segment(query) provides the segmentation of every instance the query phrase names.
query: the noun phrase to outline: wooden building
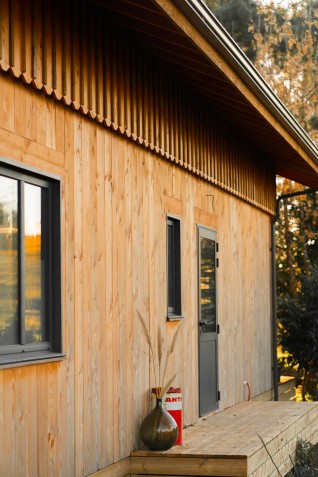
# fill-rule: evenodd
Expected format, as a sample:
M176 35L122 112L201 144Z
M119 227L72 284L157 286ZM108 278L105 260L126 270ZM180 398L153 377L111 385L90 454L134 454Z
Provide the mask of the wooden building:
M149 407L153 376L147 343L136 315L142 314L155 341L159 325L168 342L181 320L183 329L168 372L180 371L174 384L182 387L184 426L197 423L202 416L247 400L246 381L254 398L272 389L271 226L275 210L275 175L280 174L310 187L318 188L318 150L200 0L0 0L0 475L6 477L87 476L105 468L103 476L130 474L128 456L140 446L139 426ZM117 471L106 470L119 461Z

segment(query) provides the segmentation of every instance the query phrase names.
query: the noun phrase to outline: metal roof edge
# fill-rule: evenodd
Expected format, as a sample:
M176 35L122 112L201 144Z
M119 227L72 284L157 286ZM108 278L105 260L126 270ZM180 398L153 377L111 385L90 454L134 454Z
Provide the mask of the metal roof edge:
M234 70L239 76L256 95L261 102L267 107L276 118L293 137L306 151L318 167L318 148L309 136L267 83L245 54L209 9L201 0L171 0L178 8L219 53L226 59Z

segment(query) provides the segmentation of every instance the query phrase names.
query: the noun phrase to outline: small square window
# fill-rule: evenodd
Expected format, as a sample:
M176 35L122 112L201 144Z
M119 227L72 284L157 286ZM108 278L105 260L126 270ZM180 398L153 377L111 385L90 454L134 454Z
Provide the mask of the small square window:
M60 181L54 178L44 176L0 163L0 365L16 364L22 362L56 358L56 353L61 353L61 304L60 253Z
M168 306L168 320L181 319L181 274L180 229L180 220L169 216L167 218L167 284Z

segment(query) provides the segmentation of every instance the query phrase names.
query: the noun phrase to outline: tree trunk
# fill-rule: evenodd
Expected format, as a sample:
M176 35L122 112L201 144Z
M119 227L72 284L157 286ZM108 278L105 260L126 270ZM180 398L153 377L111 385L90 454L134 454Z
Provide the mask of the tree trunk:
M301 252L303 257L304 265L303 269L305 274L309 275L311 272L311 267L307 249L307 235L308 227L305 222L304 206L301 202L300 205L300 210L299 231L299 237Z
M306 400L305 397L307 390L307 386L309 371L305 370L304 373L304 377L302 387L302 401L304 401Z

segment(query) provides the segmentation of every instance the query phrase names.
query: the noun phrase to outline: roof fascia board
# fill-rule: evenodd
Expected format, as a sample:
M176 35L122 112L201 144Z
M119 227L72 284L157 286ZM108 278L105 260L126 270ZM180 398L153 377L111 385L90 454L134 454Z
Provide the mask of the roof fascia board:
M200 0L171 0L177 7L195 27L209 42L227 61L234 70L249 88L270 111L273 115L302 147L318 167L318 148L298 122L265 81L264 79L232 38L204 3Z

